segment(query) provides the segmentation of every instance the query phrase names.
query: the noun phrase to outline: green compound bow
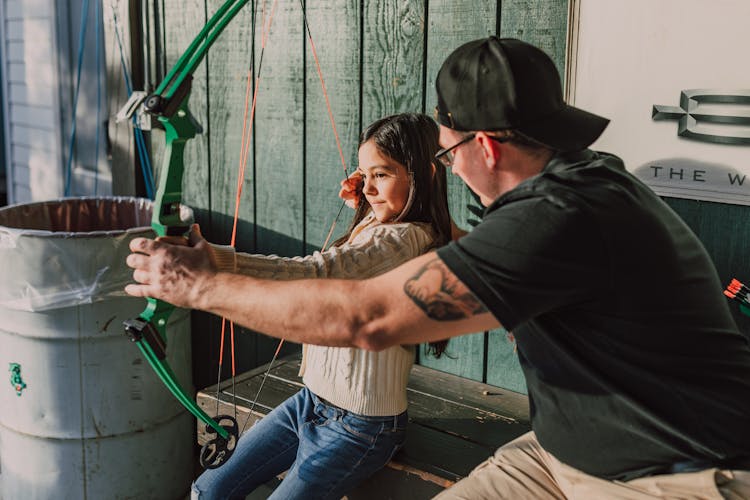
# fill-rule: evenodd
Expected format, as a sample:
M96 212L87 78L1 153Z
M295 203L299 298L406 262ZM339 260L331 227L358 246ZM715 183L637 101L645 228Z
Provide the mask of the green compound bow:
M129 116L142 104L146 112L156 117L166 131L166 147L161 169L159 184L155 199L151 224L157 236L184 235L189 228L180 217L184 163L183 156L186 142L202 131L187 107L193 72L204 57L212 44L238 12L247 4L248 0L227 0L211 18L176 63L152 95L135 94L124 108ZM168 303L147 297L147 307L138 317L124 321L126 333L139 347L143 355L166 386L187 410L206 425L206 431L216 435L201 449L200 462L204 468L216 468L223 464L232 454L239 435L237 422L233 416L221 415L214 420L204 412L180 385L166 359L166 329L168 319L175 307Z

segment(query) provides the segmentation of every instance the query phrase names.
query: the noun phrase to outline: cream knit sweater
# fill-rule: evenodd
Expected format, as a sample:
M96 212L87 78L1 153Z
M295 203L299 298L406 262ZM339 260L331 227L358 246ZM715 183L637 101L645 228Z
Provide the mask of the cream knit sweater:
M434 232L427 224L411 223L380 224L371 213L357 225L346 244L307 256L290 258L237 253L230 247L213 245L220 269L229 270L261 278L288 280L308 278L330 278L355 279L372 277L383 273L429 250L434 244ZM415 355L414 346L395 346L376 353L355 348L339 348L309 345L304 345L300 372L306 385L313 393L335 405L358 414L370 416L385 416L401 414L407 407L406 386Z

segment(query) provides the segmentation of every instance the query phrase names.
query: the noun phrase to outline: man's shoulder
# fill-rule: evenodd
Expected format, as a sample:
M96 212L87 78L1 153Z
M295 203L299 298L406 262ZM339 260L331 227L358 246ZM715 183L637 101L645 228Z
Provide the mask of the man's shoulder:
M540 174L529 180L529 184L539 190L571 190L584 193L597 190L615 184L623 184L627 185L639 181L627 171L623 162L620 158L608 153L586 150L574 153L561 154L553 157Z
M584 150L573 153L559 154L553 157L539 174L526 180L494 202L490 208L495 208L515 202L526 201L533 199L543 199L556 205L567 208L583 208L592 202L596 205L605 200L612 200L617 191L626 192L639 191L648 194L654 194L644 184L626 170L623 161L618 157L609 153Z
M563 153L559 153L553 156L543 170L543 172L555 172L574 171L582 169L595 168L606 168L621 171L625 171L625 166L623 161L620 157L608 152L586 149L580 151Z

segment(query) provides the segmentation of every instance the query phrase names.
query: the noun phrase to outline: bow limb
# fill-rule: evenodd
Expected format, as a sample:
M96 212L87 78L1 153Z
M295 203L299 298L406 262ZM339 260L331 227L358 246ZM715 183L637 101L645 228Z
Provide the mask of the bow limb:
M232 454L239 434L236 420L230 416L218 416L218 422L208 416L183 389L166 359L166 326L168 317L174 309L173 305L148 297L148 305L138 318L124 321L126 332L131 339L139 348L144 357L168 389L183 406L198 419L206 424L206 429L218 435L205 445L201 451L200 459L201 465L207 468L216 468L225 462Z

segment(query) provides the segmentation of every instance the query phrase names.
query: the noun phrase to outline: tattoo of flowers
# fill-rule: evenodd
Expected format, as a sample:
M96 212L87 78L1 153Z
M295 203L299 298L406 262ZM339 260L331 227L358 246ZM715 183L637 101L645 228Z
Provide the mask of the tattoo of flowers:
M414 276L407 280L404 286L404 290L408 297L431 318L440 321L446 321L463 319L488 311L485 307L474 295L445 265L439 258L435 258L424 265Z

